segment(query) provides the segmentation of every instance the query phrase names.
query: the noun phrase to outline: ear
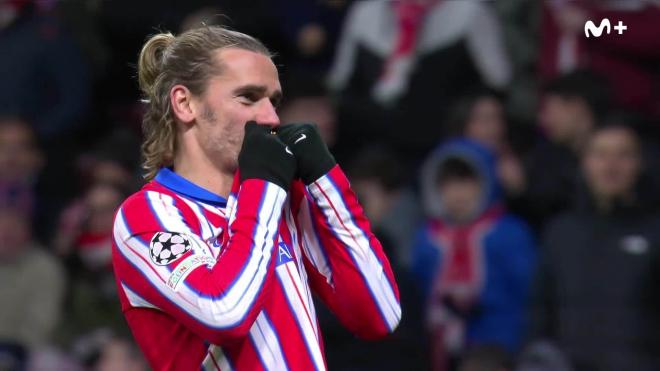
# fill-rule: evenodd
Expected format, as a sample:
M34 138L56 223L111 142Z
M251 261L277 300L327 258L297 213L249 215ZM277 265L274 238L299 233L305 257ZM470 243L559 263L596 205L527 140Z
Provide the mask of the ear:
M187 87L179 84L174 86L170 91L170 98L172 110L177 119L186 124L193 122L196 117L194 106L192 103L193 96Z

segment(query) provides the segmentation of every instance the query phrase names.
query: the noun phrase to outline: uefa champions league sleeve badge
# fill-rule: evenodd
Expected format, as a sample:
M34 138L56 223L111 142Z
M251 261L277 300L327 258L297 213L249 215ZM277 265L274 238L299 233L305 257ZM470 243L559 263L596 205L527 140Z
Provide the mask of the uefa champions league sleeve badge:
M172 232L158 232L153 237L150 243L150 256L153 262L157 265L164 266L169 264L179 258L192 249L191 243L188 237L180 233Z

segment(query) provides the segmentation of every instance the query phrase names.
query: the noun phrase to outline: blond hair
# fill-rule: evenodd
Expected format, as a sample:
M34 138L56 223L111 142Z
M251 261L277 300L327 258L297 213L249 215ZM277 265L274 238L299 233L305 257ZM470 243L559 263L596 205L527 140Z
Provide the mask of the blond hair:
M146 172L144 176L147 181L153 179L161 167L172 166L177 143L176 138L176 120L171 108L170 91L176 85L182 85L188 88L193 95L200 96L205 92L210 77L220 74L223 66L215 61L214 56L217 50L227 48L237 48L251 51L272 57L270 51L258 40L248 35L218 26L204 26L199 28L189 30L177 36L170 33L161 33L151 36L141 50L138 63L138 75L139 85L144 97L143 101L147 105L142 124L144 139L142 146L143 168Z

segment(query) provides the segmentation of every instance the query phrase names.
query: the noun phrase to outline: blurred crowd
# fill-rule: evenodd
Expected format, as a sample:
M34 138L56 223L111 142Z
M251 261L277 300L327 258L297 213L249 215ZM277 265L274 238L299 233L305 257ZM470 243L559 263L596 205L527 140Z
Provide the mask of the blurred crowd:
M135 67L138 51L148 35L164 29L178 32L215 23L254 35L275 51L285 97L279 112L282 122L315 122L348 177L393 265L401 295L404 319L394 336L377 343L355 339L318 303L330 370L553 371L660 370L660 165L660 2L652 0L552 0L540 1L402 0L398 1L286 0L95 1L0 0L0 298L0 370L147 370L121 315L110 261L113 215L122 200L141 186L140 149L141 106ZM627 25L625 32L585 38L584 22L606 18Z

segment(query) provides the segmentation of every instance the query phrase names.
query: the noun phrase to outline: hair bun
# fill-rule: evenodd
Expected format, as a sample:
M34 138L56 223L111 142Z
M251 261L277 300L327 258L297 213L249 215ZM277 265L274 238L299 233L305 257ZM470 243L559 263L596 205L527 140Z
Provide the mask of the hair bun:
M163 61L163 52L175 41L175 36L168 32L154 35L146 42L141 51L138 62L138 77L140 90L145 94L147 99L152 99L154 92L154 85L162 71Z

